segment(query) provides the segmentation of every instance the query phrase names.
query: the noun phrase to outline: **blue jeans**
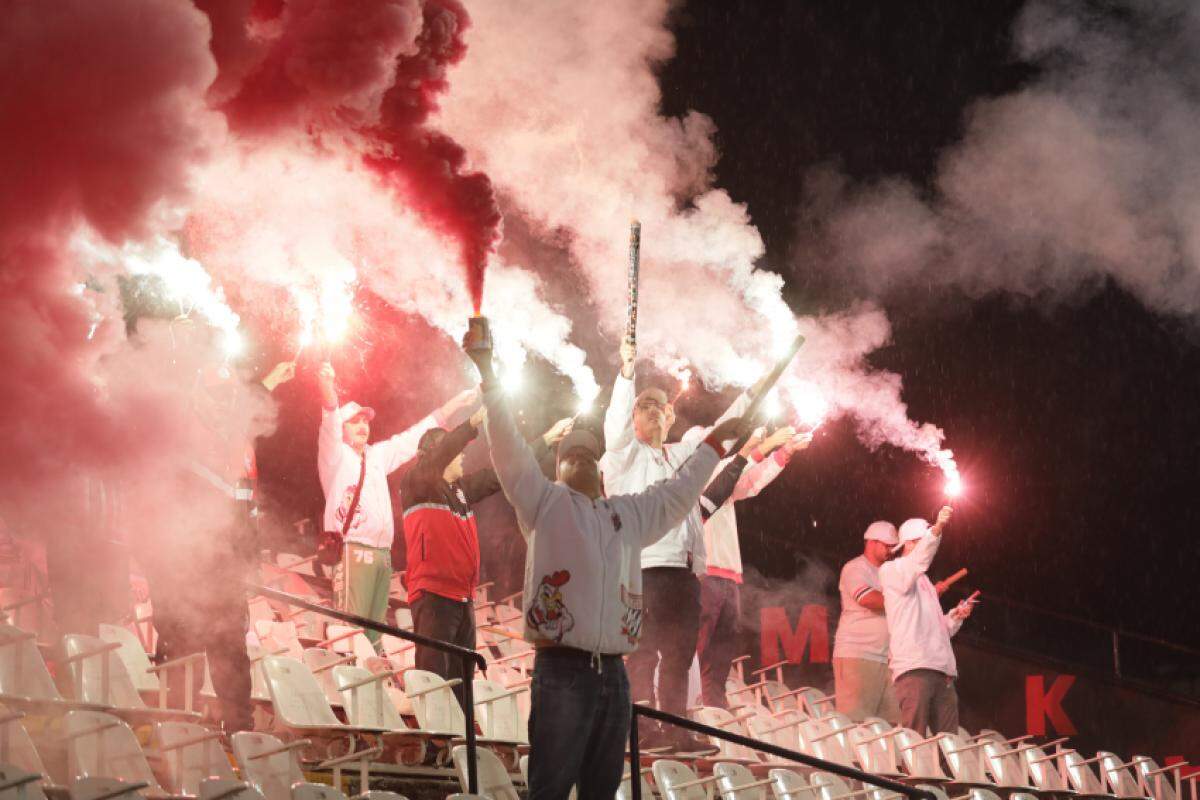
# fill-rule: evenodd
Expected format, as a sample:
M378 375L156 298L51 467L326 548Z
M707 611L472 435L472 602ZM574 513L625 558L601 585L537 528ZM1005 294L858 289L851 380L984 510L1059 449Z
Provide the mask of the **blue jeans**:
M578 786L578 800L611 800L618 789L624 769L624 759L631 718L630 691L624 664L620 656L601 656L599 673L588 653L570 648L546 648L538 651L535 659L531 694L529 774L529 800L567 800L572 786Z

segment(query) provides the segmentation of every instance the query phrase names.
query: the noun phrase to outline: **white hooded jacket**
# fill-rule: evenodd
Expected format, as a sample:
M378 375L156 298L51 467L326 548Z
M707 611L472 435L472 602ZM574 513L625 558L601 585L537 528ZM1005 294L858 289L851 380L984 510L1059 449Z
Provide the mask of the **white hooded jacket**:
M890 650L889 665L893 680L912 669L931 669L952 677L957 677L956 661L950 639L961 627L962 621L942 612L937 592L926 574L942 538L926 532L909 554L884 563L878 570L883 591Z
M514 509L527 545L523 599L524 639L536 645L563 645L601 655L625 654L635 650L642 626L642 548L654 543L695 508L699 496L720 457L711 445L701 444L673 478L642 493L595 499L546 478L516 427L500 390L494 387L483 394L488 414L484 426L493 465L503 490Z
M695 427L688 430L679 442L666 444L659 451L639 441L634 434L632 417L636 398L635 382L618 374L604 421L605 452L600 462L606 494L610 496L641 492L659 482L673 478L713 428ZM642 567L687 567L690 554L693 572L698 575L706 574L706 556L703 522L697 505L664 536L642 552ZM741 416L749 406L750 398L743 392L718 420L713 427L732 417Z

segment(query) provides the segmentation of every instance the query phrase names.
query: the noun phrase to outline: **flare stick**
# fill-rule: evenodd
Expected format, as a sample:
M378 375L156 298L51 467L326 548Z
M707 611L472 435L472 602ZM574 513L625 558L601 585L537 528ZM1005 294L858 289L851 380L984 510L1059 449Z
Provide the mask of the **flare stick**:
M760 389L752 399L742 419L752 423L763 401L772 389L805 342L805 336L797 335L787 353L779 359L765 379ZM751 425L749 430L743 433L728 452L735 453L745 444L751 434L753 429Z
M640 237L641 229L640 222L636 219L631 222L629 246L628 291L629 291L628 310L627 337L636 344L637 317L638 307L638 291L640 260Z
M969 573L967 568L961 568L943 581L943 584L948 588Z

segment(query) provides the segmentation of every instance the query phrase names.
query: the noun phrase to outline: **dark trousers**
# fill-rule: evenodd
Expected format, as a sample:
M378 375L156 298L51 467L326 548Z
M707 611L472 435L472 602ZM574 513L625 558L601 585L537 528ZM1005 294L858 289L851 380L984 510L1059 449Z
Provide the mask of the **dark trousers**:
M700 579L701 591L701 608L697 650L700 669L703 705L727 709L726 682L736 653L740 602L739 585L734 581L723 577L705 576Z
M959 724L958 702L954 679L939 671L927 669L918 669L908 671L897 677L894 683L894 691L900 710L902 726L912 729L922 736L932 735L928 732L931 727L933 733L956 732Z
M178 584L180 573L147 575L153 609L153 622L158 634L157 655L164 661L199 652L206 654L213 687L218 699L222 723L228 733L253 730L251 698L251 668L246 648L246 636L248 628L248 610L245 590L238 579L214 574L214 579L205 590L194 594L181 590ZM185 683L183 669L171 671L169 703L177 708L183 708ZM194 691L198 691L203 681L203 673L198 670L194 682Z
M637 650L628 657L629 680L634 701L649 701L659 709L677 715L686 716L688 673L696 649L700 616L700 582L688 568L645 568L642 573L644 613L642 633ZM658 670L658 686L655 694L654 679L656 666Z
M629 680L620 656L602 656L597 667L589 653L569 648L545 648L535 656L529 723L529 800L566 800L573 786L578 786L578 800L612 800L619 786L625 767L624 758L631 717Z
M413 629L415 633L473 650L476 646L476 634L473 602L455 600L428 592L423 592L415 599L410 601L413 623ZM467 680L461 657L434 648L417 645L415 649L415 667L438 675L449 681L453 679ZM460 705L465 709L464 687L460 684L453 689Z

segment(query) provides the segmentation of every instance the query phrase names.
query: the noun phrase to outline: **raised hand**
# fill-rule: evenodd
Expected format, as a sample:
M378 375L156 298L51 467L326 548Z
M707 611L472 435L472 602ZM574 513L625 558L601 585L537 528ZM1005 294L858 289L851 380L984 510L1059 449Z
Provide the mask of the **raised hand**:
M332 409L337 407L337 395L335 381L336 378L334 370L330 362L327 361L322 363L318 370L317 376L323 404L326 409Z
M636 359L637 351L635 342L631 337L625 336L622 341L620 347L621 372L622 376L628 379L632 379L634 374L634 364Z
M559 420L552 425L550 429L543 434L543 439L547 447L553 448L573 429L574 421L574 417L568 417Z

